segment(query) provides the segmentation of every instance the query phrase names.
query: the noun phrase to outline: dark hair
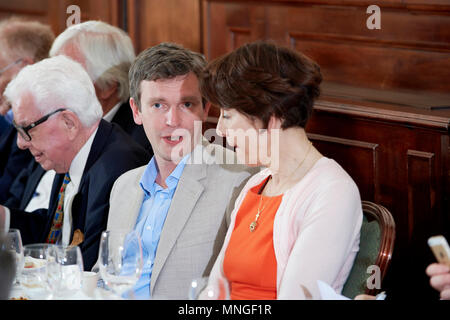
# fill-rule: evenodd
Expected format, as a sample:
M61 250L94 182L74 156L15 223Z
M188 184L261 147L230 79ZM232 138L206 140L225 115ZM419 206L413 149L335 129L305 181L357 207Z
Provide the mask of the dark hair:
M252 118L260 119L266 128L272 115L282 120L282 129L299 126L304 128L312 112L314 101L320 94L319 86L322 80L319 65L301 53L294 50L263 41L246 44L230 53L212 61L204 71L200 86L202 94L207 100L221 108L227 109L232 108Z
M143 80L153 81L160 79L168 79L193 72L200 80L203 70L206 65L206 61L203 55L200 54L173 43L163 43L147 49L140 53L131 66L129 71L130 91L130 95L136 102L140 109L140 85Z

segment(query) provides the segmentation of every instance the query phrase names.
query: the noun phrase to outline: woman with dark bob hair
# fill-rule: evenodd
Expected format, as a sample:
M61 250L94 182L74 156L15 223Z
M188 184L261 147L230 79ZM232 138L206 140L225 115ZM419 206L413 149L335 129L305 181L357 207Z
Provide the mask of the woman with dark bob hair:
M356 184L337 162L321 155L308 139L304 129L312 111L314 100L319 96L322 77L319 66L313 61L299 52L266 42L255 42L243 46L226 55L211 62L207 67L201 80L201 90L205 98L220 108L220 117L217 127L218 134L226 138L228 144L236 148L237 157L246 164L264 167L261 172L250 178L237 199L231 217L231 222L223 246L211 272L207 288L202 293L202 298L261 299L320 299L317 280L324 281L340 293L351 269L359 246L360 229L362 221L361 199Z

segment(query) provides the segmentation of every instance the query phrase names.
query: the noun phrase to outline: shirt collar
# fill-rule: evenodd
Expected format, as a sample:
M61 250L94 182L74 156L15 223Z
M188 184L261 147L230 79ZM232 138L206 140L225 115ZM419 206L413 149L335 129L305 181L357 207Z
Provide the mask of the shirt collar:
M116 104L107 114L103 116L103 119L109 122L111 122L113 118L118 111L119 107L121 106L122 102L120 102Z
M153 156L146 168L142 177L140 181L140 185L143 191L149 196L155 195L156 192L164 189L156 183L156 179L158 172L158 170L155 158ZM174 191L176 187L184 169L185 165L189 158L190 158L191 154L189 154L183 157L183 158L169 176L166 178L165 183L167 185L167 189L172 192Z
M74 158L70 166L69 170L69 174L71 181L75 187L78 187L80 183L86 163L93 143L94 138L97 132L98 127L91 135L83 146L78 152Z

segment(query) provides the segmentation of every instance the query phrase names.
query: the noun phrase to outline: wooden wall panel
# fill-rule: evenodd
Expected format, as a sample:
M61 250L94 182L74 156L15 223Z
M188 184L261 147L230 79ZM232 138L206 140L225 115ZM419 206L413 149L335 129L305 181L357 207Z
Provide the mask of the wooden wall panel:
M130 35L138 52L162 42L173 42L178 43L190 49L201 52L201 0L196 0L128 0L128 22Z
M411 240L414 230L421 229L426 221L432 221L439 222L437 215L430 214L425 216L414 214L419 211L433 213L435 212L436 201L435 170L435 154L433 153L414 150L407 150L407 175L408 197L408 236Z
M341 165L354 180L358 186L362 199L377 202L379 193L378 187L379 183L378 170L379 166L377 152L378 145L364 141L349 139L336 138L336 137L310 133L308 136L318 150L326 156L331 157Z
M418 90L446 93L450 92L450 82L434 80L448 78L450 66L450 24L449 5L438 1L416 1L412 2L398 1L382 1L376 2L381 8L381 30L369 30L366 26L368 1L236 1L226 2L210 0L204 0L204 22L205 26L204 45L208 58L214 58L232 50L243 43L232 40L235 34L229 30L245 30L246 34L245 39L251 41L258 39L270 39L282 44L293 47L305 53L321 65L325 81L334 82L369 88L397 90Z
M449 201L448 192L450 184L449 167L449 133L450 116L443 116L440 122L436 116L431 122L426 122L427 116L423 115L424 119L414 118L414 108L407 109L412 112L409 116L405 111L398 113L381 109L377 117L374 109L364 109L357 111L357 107L323 101L318 101L307 129L308 134L322 153L336 160L348 171L360 188L362 199L369 200L373 199L387 208L395 217L397 234L392 265L383 286L396 296L401 297L413 287L420 288L419 296L430 297L434 295L424 271L426 267L433 259L426 244L427 238L432 235L449 232ZM342 143L330 143L327 141L347 141L369 142L366 146L377 146L374 150L376 159L374 169L368 158L369 153L357 151L353 147L351 151ZM326 136L327 144L314 142L316 136ZM377 178L375 188L372 185L374 171ZM368 195L373 188L374 194ZM411 283L411 278L418 279Z
M122 13L121 0L98 0L94 1L84 0L17 0L13 1L7 0L0 0L0 19L8 17L13 15L22 17L31 20L36 20L50 25L57 36L67 27L67 20L71 14L67 14L67 8L71 5L75 5L79 6L81 14L81 22L89 20L101 20L117 26L122 26L122 21L121 17Z
M298 33L290 33L291 44L294 48L319 62L325 80L355 86L361 86L378 89L395 89L408 88L408 90L422 90L442 92L450 92L450 81L435 81L436 78L444 78L448 76L448 69L442 68L443 64L450 66L450 51L438 52L425 52L421 50L414 50L392 46L387 48L382 45L375 45L369 42L365 42L354 39L339 39L335 37L325 37L321 35Z

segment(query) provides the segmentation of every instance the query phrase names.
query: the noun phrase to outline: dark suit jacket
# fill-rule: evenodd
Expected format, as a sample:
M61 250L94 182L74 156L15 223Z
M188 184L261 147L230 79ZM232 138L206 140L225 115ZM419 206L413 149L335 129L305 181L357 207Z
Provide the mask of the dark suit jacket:
M3 133L0 137L0 204L5 202L8 197L8 192L10 187L14 180L19 174L32 160L32 154L27 150L22 150L17 147L17 131L13 126L8 124L4 129Z
M78 191L72 203L72 226L71 241L75 230L79 229L84 234L84 241L79 245L83 255L85 270L90 270L97 260L101 232L105 230L109 208L109 198L111 189L115 180L123 173L137 167L148 163L149 154L136 143L117 125L101 120L100 124L92 145L85 167ZM57 204L58 192L65 174L57 174L54 180L48 209L40 209L30 213L24 211L24 206L26 206L43 173L39 175L39 171L34 170L35 175L23 193L23 199L10 198L5 204L11 211L11 228L17 228L21 230L23 244L45 242L50 229ZM11 206L20 202L19 208Z
M121 105L119 109L113 118L111 122L118 124L123 130L127 133L150 154L150 156L153 156L153 151L151 145L148 140L142 125L137 125L134 121L132 111L128 101Z
M42 177L46 171L36 162L33 159L26 168L21 171L12 184L9 188L9 192L7 200L0 202L3 205L6 201L9 206L16 208L25 209L28 204L34 195L36 189Z

